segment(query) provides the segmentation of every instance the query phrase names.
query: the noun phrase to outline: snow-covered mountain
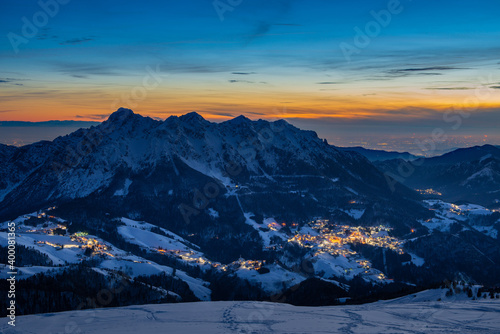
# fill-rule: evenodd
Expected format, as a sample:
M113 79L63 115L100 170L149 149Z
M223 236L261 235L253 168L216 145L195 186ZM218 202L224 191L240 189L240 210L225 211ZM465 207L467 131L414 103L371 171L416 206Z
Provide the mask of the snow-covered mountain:
M200 189L206 197L228 197L236 192L240 195L238 199L248 212L271 215L287 213L304 218L332 212L352 201L363 202L374 209L365 215L390 219L390 211L398 212L405 217L407 211L420 211L420 206L415 204L416 194L401 186L392 193L383 175L361 155L351 152L343 152L319 139L314 132L301 130L282 120L274 122L252 121L242 116L222 123L210 123L194 112L180 117L172 116L163 122L140 116L127 109L120 109L99 126L81 130L50 142L41 142L19 148L1 147L0 220L55 204L96 196L120 201L137 195L149 202L159 202L189 206L190 212L199 211L200 203L193 203L193 188ZM142 214L138 208L129 207L129 211L138 211ZM375 209L383 206L384 211Z
M20 174L17 179L22 179L34 173L40 168L52 167L53 171L59 172L58 179L65 185L50 195L49 200L64 197L75 198L84 197L96 190L109 185L111 179L118 168L128 168L134 172L138 172L164 162L172 162L176 157L193 169L228 184L232 183L228 177L223 175L228 163L237 164L252 176L300 175L301 167L315 172L320 176L331 174L344 177L348 180L355 179L366 182L370 176L379 176L374 168L363 171L359 167L370 167L363 158L355 154L343 154L336 148L319 139L314 132L300 130L282 120L276 122L252 121L242 116L220 124L208 122L195 112L179 117L173 116L162 122L140 116L127 109L119 109L105 122L88 130L81 130L67 136L58 138L53 142L42 142L17 149L3 144L0 156L5 164L13 166L2 175L4 179L12 178L16 174ZM2 192L4 198L14 189L23 187L12 183L11 187L5 187ZM88 169L89 175L82 175L82 169ZM63 167L72 167L70 172ZM83 180L96 182L78 182Z
M441 194L442 199L453 202L464 201L483 205L493 208L500 208L500 148L492 145L485 145L459 149L441 156L416 160L409 164L400 160L392 160L376 162L377 167L396 176L395 178L410 187L422 190L432 189L431 195ZM405 173L404 177L398 177L400 169L411 169L412 173Z

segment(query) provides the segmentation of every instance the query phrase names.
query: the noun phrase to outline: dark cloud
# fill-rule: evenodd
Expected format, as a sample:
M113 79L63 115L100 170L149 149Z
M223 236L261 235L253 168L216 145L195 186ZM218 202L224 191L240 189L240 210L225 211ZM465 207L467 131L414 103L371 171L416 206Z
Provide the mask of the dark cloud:
M435 76L440 75L444 75L441 73L431 72L425 73L427 72L423 72L421 73L417 73L420 75Z
M256 82L244 80L236 80L232 79L234 80L228 80L228 82L233 83L254 83Z
M324 85L328 85L339 84L339 82L317 82L316 84Z
M239 75L249 75L256 74L256 72L233 72L230 74Z
M490 88L495 89L500 89L500 86L490 86Z
M415 68L398 69L394 71L401 72L414 72L433 71L443 71L461 69L467 69L465 68L454 67L444 66L432 66L434 67Z
M228 80L228 82L233 83L240 83L257 84L268 84L268 82L263 81L257 82L246 80L239 80L232 79Z
M47 40L51 39L52 40L57 40L60 38L52 33L51 34L51 29L48 27L42 27L44 28L40 28L40 30L36 37L37 40Z
M432 90L469 90L474 88L466 87L430 87L425 89Z
M276 23L268 21L259 21L253 29L253 31L245 37L245 44L249 44L257 38L265 35L270 31L273 26L279 26L292 27L301 26L300 24L288 23Z
M79 44L92 41L95 39L91 38L74 38L72 39L68 39L70 40L63 41L58 44L62 45L70 45Z
M365 129L365 131L372 133L405 132L413 132L426 134L431 138L433 129L438 128L443 129L447 135L456 134L460 131L463 133L491 128L495 129L500 113L500 108L478 108L469 118L464 119L459 131L452 128L455 123L451 123L443 121L443 111L429 108L411 107L392 110L374 110L379 115L383 114L386 116L373 116L352 118L332 117L322 117L319 114L317 119L306 119L294 118L292 113L286 120L293 120L293 124L303 128L310 128L317 129L324 128L324 133L332 133L332 129L343 131L348 131L350 125Z
M235 118L233 117L236 117L234 114L230 113L218 112L217 114L221 116L231 117Z
M22 83L18 83L18 81L23 81L23 79L7 78L0 78L0 84L8 84L18 86L23 86L23 84Z
M395 69L390 70L385 72L388 77L402 77L412 75L435 76L443 74L439 72L446 71L455 70L468 69L466 68L446 66L433 66L429 67L422 67Z
M160 65L160 70L170 73L193 73L206 74L211 73L230 72L234 67L222 64L191 64L181 63L165 62Z
M88 118L96 120L104 120L108 118L110 114L92 114L88 115L76 115L75 118L82 119L86 119Z
M392 70L387 72L387 77L404 77L412 75L432 76L437 75L442 75L442 73L436 72L429 72L421 71L423 72L417 71L408 71L396 70Z
M392 77L388 77L387 76L383 77L376 77L366 78L362 80L371 81L386 81L391 80ZM359 79L358 81L360 81Z
M272 24L268 22L266 22L260 21L254 29L253 32L250 33L245 42L246 44L250 43L258 37L262 36L269 32L271 28Z
M61 73L69 75L73 77L81 78L85 77L89 75L100 75L119 76L124 74L118 71L118 68L112 65L105 64L85 63L80 63L58 62L54 64L57 71Z
M246 111L245 114L245 116L259 116L257 117L264 116L269 116L269 113L253 111Z

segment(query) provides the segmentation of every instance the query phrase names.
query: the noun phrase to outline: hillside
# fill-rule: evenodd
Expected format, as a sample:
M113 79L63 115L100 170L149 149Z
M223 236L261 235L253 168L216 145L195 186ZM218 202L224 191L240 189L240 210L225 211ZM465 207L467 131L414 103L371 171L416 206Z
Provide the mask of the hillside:
M410 163L400 160L391 160L376 162L377 167L386 173L390 173L391 177L409 187L419 189L425 194L436 195L446 201L455 202L465 201L495 208L500 208L500 148L492 145L484 145L469 148L459 149L441 156L415 160ZM424 192L427 188L434 191Z
M70 324L75 330L87 333L135 333L139 331L150 333L161 331L172 333L224 333L229 332L274 333L368 333L494 333L500 331L500 303L496 300L474 301L456 301L452 298L447 298L442 291L431 291L418 294L413 298L382 302L356 306L318 307L298 307L285 304L250 302L225 302L191 303L172 305L148 305L118 308L95 311L66 312L19 317L15 332L32 333L47 333L62 332ZM7 334L15 331L7 325L7 319L0 319L0 330Z

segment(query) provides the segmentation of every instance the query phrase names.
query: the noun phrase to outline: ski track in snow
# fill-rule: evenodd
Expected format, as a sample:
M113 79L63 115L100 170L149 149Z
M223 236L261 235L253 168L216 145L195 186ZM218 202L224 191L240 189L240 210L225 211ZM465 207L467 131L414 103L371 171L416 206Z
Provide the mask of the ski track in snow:
M122 334L133 333L250 333L343 333L347 334L368 333L500 333L500 302L495 300L477 301L422 301L422 294L411 302L412 297L408 296L393 300L361 305L318 307L297 307L285 304L262 302L207 302L133 306L126 307L23 316L16 317L16 327L9 326L6 318L0 319L0 332L5 334L16 333L65 333L69 327L76 333L118 333Z

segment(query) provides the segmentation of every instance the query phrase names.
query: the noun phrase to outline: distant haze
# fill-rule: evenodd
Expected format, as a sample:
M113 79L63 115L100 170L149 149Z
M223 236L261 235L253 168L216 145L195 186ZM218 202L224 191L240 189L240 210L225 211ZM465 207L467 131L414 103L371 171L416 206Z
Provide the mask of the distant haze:
M0 143L8 145L21 146L26 145L43 140L47 140L51 141L60 136L63 136L73 132L79 129L79 127L62 127L58 126L44 127L28 126L18 127L8 126L10 127L0 126Z
M77 128L85 128L100 124L100 122L82 121L63 121L55 120L53 121L38 122L16 121L0 121L0 128L7 127L56 127Z

